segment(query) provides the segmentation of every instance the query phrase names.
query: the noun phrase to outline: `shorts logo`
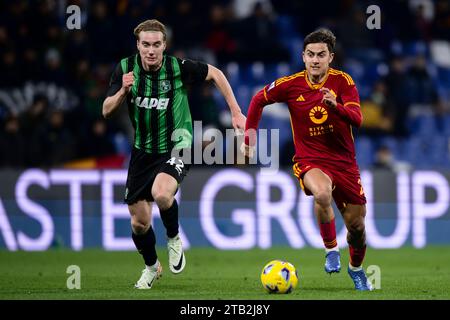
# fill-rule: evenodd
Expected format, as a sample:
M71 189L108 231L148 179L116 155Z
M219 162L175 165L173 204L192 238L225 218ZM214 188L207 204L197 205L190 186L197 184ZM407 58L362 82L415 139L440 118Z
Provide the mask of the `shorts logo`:
M161 81L160 82L160 91L161 93L165 93L169 91L171 88L171 84L169 80L163 80Z
M178 173L179 177L181 175L184 167L184 164L182 160L175 157L173 157L166 162L167 163L168 163L175 168Z
M316 124L321 124L325 122L327 120L328 116L326 109L320 106L315 106L315 107L311 109L309 115L312 122Z
M128 198L129 190L127 187L125 190L125 196L124 196L126 200Z

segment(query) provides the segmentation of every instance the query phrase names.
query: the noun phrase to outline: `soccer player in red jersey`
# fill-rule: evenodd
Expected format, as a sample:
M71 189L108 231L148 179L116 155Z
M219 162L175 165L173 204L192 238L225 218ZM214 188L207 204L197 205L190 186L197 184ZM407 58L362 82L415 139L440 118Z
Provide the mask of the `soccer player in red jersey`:
M245 139L242 149L246 156L253 157L256 140L256 131L264 106L277 102L286 102L290 113L295 151L293 171L305 193L314 197L314 211L318 221L326 252L325 272L331 273L340 271L340 256L336 237L335 218L331 201L334 200L343 217L347 230L347 241L349 245L350 259L348 270L357 290L373 290L365 274L362 265L366 250L365 229L366 200L361 183L359 170L356 160L352 127L360 127L362 120L358 91L351 77L344 72L329 67L333 59L336 39L329 29L320 29L311 33L305 38L302 56L305 66L305 70L292 75L280 78L263 88L252 98L247 115Z

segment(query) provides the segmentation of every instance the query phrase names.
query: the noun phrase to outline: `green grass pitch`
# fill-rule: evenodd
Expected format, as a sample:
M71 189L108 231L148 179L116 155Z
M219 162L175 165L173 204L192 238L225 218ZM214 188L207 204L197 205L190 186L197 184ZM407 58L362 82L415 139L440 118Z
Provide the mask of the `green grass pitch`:
M85 250L80 252L58 249L42 252L12 252L0 251L0 299L120 299L225 300L246 299L269 300L367 299L450 299L450 246L434 246L421 249L406 248L387 250L368 249L364 266L377 265L381 268L381 289L370 292L356 292L353 288L353 284L346 271L348 260L348 249L341 249L341 263L344 269L338 274L328 275L323 271L324 251L310 248L298 249L278 247L267 250L254 249L246 251L222 251L212 248L193 248L186 251L187 266L183 273L178 275L171 274L167 265L167 256L165 248L159 247L158 253L164 269L163 277L155 283L151 290L135 290L132 285L139 278L143 264L140 255L136 252L107 252L100 250ZM260 273L263 266L272 259L281 259L289 261L296 266L299 276L299 286L291 294L283 295L268 294L263 289L260 282ZM66 273L68 265L78 265L81 270L81 289L67 289L66 282L70 274Z

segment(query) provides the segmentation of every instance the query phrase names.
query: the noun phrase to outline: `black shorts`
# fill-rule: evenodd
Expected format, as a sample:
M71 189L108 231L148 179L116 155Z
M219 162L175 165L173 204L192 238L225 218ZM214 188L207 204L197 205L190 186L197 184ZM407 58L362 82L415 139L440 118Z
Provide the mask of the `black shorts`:
M171 153L157 154L149 154L142 150L133 147L130 160L125 193L124 202L129 205L141 200L154 201L154 200L151 194L151 189L156 176L161 172L166 173L175 178L179 185L186 175L189 169L188 165L185 165L181 158L177 157L172 157Z

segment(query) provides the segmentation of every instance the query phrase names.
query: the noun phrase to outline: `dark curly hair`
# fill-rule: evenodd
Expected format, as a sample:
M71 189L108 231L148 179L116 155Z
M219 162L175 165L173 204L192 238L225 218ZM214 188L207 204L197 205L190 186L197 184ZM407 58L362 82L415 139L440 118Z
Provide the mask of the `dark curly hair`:
M328 50L329 48L330 53L334 53L335 51L336 38L332 31L328 29L324 28L319 28L321 29L316 30L305 37L303 45L303 51L304 51L307 45L313 43L323 43L327 44Z

